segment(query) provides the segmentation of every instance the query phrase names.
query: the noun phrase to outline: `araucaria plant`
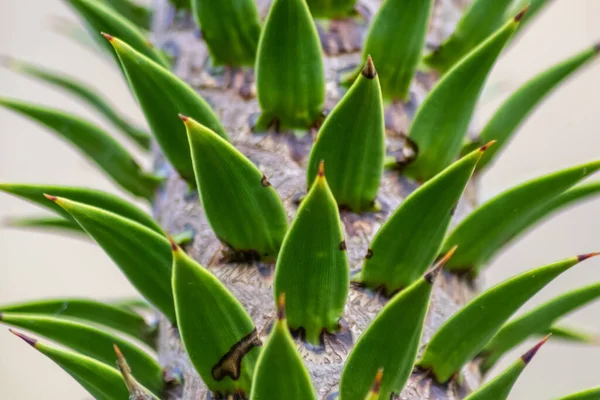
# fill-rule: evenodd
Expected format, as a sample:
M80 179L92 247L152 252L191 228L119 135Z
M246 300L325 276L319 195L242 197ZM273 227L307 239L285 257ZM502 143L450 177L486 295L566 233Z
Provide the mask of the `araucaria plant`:
M146 118L150 133L132 124L87 85L56 72L8 58L6 67L67 91L103 115L118 130L143 149L153 149L155 170L145 172L113 135L70 113L3 97L0 105L43 125L82 152L126 192L153 204L154 219L124 199L89 188L2 183L0 190L47 208L57 216L12 220L14 226L58 229L95 240L145 300L103 302L90 299L43 299L0 307L0 322L75 378L94 398L102 400L149 399L353 400L436 399L503 400L542 344L548 339L590 343L589 335L560 326L562 316L600 297L599 282L567 293L527 313L513 317L521 306L564 272L598 253L578 255L527 271L478 294L477 278L506 245L549 215L600 193L600 183L579 183L600 169L600 161L590 161L525 182L477 206L472 178L496 160L524 120L552 90L595 58L600 48L594 45L537 75L509 97L479 133L469 131L475 108L492 66L521 29L548 1L494 0L360 0L156 0L153 12L125 0L66 0L99 46L121 71ZM486 373L509 350L533 337L539 342L496 377ZM600 399L600 387L562 398L571 400Z

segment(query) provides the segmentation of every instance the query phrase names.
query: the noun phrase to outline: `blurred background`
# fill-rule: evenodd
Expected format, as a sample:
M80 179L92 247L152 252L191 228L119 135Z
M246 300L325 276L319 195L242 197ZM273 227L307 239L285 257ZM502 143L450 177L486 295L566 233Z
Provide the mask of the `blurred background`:
M484 200L522 181L565 167L600 158L600 61L596 61L554 93L521 129L520 133L495 165L481 179L480 198ZM136 295L129 284L100 248L90 242L59 235L0 227L0 304L47 297L85 296L104 299ZM43 65L91 83L133 120L141 123L142 117L120 75L107 59L90 52L57 31L68 26L59 17L75 21L75 17L60 0L0 0L0 54ZM493 72L480 104L479 121L486 121L503 99L536 73L600 40L600 0L555 0L504 55ZM17 182L88 186L123 195L89 163L70 147L34 123L0 108L0 182ZM489 286L525 270L577 254L600 250L600 200L595 200L559 215L531 232L496 260L487 273L485 284ZM600 384L600 344L594 347L550 342L526 370L510 396L517 400L548 399ZM24 400L35 399L85 399L91 397L59 368L0 327L0 399ZM111 126L66 95L0 67L0 96L13 97L74 112L114 131ZM566 291L600 280L600 259L592 259L560 277L526 305L527 309ZM566 323L600 334L600 303L568 316ZM42 214L38 208L0 193L0 221L10 216ZM496 369L505 368L529 343L504 359ZM151 161L128 145L146 167Z

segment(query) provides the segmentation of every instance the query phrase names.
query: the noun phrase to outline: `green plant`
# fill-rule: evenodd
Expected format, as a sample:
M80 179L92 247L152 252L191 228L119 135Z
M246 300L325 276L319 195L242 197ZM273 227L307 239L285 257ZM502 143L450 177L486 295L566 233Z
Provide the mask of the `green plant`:
M170 71L168 57L146 39L149 12L126 0L67 0L105 50L109 48L143 111L153 137L170 166L160 176L144 171L112 135L69 113L2 98L0 105L40 122L80 150L131 195L153 202L158 192L172 197L169 186L178 186L177 199L198 197L203 210L194 209L202 232L182 231L172 224L163 226L128 201L93 189L43 185L0 184L0 190L49 209L56 217L16 219L12 225L56 229L89 236L104 250L148 303L110 303L84 299L50 299L0 306L0 322L44 337L70 349L55 348L21 333L15 333L70 374L97 400L190 399L210 391L220 398L307 400L311 399L370 400L395 398L408 385L421 380L438 389L460 386L469 400L506 399L518 377L548 336L501 373L476 390L463 384L462 374L478 380L466 366L485 374L504 353L530 337L551 334L563 339L589 344L589 335L555 323L565 314L598 298L598 283L567 293L513 320L517 309L564 272L598 253L583 254L525 272L476 295L467 289L495 255L518 236L558 210L600 193L600 183L578 184L600 168L600 161L588 162L525 182L492 198L449 229L457 205L463 203L473 176L497 158L524 119L556 85L591 61L600 51L597 45L535 77L506 101L475 141L465 139L478 100L492 66L526 20L526 10L512 12L509 1L476 0L447 41L429 56L421 54L434 0L387 0L370 23L361 60L356 53L352 84L335 105L327 91L333 84L329 60L323 57L314 15L332 24L363 25L354 11L355 1L273 0L263 27L253 0L172 1L179 9L172 18L188 21L192 12L200 23L211 60L212 87L197 90ZM414 157L385 164L386 143L398 145L397 135L386 133L386 110L416 101L410 89L418 72L439 80L417 110L403 147L414 149ZM150 140L84 84L26 63L10 61L7 66L76 94L145 149ZM158 363L158 340L184 343L187 371ZM427 323L428 309L438 307L451 283L471 299L454 307L437 323ZM242 100L217 66L243 80L254 63L258 101ZM564 399L598 399L597 388ZM160 315L161 328L141 317L147 313ZM424 326L431 336L419 354ZM417 391L422 398L443 399L446 392L428 397ZM401 203L396 191L410 192ZM253 117L253 127L238 115ZM546 3L534 2L536 12ZM400 17L401 29L393 31Z

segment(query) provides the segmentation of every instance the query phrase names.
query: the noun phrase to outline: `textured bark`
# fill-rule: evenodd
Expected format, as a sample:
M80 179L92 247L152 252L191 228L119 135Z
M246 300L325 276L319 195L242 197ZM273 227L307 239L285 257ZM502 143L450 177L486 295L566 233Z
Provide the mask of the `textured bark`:
M154 40L176 58L175 72L192 85L212 104L236 147L257 164L284 200L290 220L296 212L295 200L306 192L305 163L315 132L302 138L287 134L252 134L251 125L260 110L256 99L247 99L252 94L251 73L213 74L208 65L207 52L198 30L190 16L183 13L174 13L167 0L155 0ZM227 250L217 239L209 226L196 195L190 194L187 186L156 150L156 168L170 177L156 200L154 212L161 224L173 234L191 228L195 233L193 241L185 250L219 278L242 303L253 318L259 331L265 336L275 315L272 289L273 265L232 262ZM324 335L324 347L316 349L298 341L298 347L310 372L320 399L335 399L341 371L353 344L386 301L379 294L352 287L342 321L343 330L335 335ZM415 187L396 172L386 172L377 198L382 207L382 212L359 215L342 211L349 259L352 271L358 270L375 233L390 214ZM191 365L180 342L177 330L164 320L160 324L159 351L160 360L168 372L181 373L185 382L169 392L168 400L190 399L199 400L212 398ZM424 332L423 345L440 325L475 293L469 283L449 274L444 274L436 284ZM405 149L404 135L416 109L437 78L432 74L419 73L411 89L411 101L406 104L393 104L386 112L386 123L388 127L388 150L401 157ZM459 399L478 385L480 378L474 366L469 365L463 370L465 379L461 385L453 381L446 385L439 385L424 371L414 371L400 399ZM452 31L468 0L436 0L427 45L435 48ZM320 31L323 44L329 53L337 53L344 49L357 50L364 34L366 22L356 22L351 24L332 24L328 32ZM330 110L342 94L337 84L341 73L348 72L359 63L360 53L354 52L326 56L327 94L326 110ZM474 187L470 186L457 210L454 220L461 219L475 204ZM362 0L359 8L367 20L377 9L381 0ZM270 0L259 0L258 4L264 15Z

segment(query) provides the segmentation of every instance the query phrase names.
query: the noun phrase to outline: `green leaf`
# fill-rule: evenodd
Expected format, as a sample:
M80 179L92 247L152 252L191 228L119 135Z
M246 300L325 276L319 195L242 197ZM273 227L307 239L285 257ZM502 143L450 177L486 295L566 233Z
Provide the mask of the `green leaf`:
M453 255L451 251L432 270L410 286L396 295L390 300L358 339L348 358L342 373L340 385L340 396L345 400L363 400L368 394L374 376L382 369L386 372L380 384L379 396L384 399L392 398L392 394L399 394L403 388L411 373L419 346L425 319L429 306L431 293L435 279L448 258Z
M126 43L105 33L106 38L113 46L127 75L129 83L136 96L154 136L165 155L174 167L187 182L194 184L194 173L187 136L184 128L178 118L178 113L184 113L194 118L214 131L227 140L227 136L217 117L206 101L192 88L167 69L152 61L135 50Z
M338 19L349 16L353 13L357 0L305 0L313 17L316 18L321 18Z
M489 145L486 145L459 160L409 195L376 234L370 246L361 274L361 283L372 289L383 288L384 292L389 294L408 286L420 277L436 258L451 220L453 212L478 162Z
M156 328L148 325L142 316L133 312L112 305L89 299L69 298L62 299L48 299L30 302L6 305L0 306L0 313L36 314L64 318L71 318L89 323L99 324L113 329L144 341L151 346L155 345L154 340L154 336Z
M16 217L12 218L9 218L4 221L4 225L13 228L23 228L39 230L45 230L68 233L78 235L85 234L82 228L74 222L60 217Z
M268 340L258 359L251 392L250 400L277 400L281 399L292 400L316 400L317 398L308 372L289 332L285 312L285 295L283 294L278 297L277 320L273 327Z
M146 30L150 30L152 21L152 11L148 8L128 0L104 0L105 3L111 7L121 15L140 28Z
M478 170L482 170L487 167L508 144L513 136L520 126L549 93L567 78L597 56L600 49L596 48L590 48L563 62L558 64L538 75L521 87L502 104L481 132L479 140L482 144L495 139L500 143L486 154L478 166ZM465 146L465 150L470 150L470 147L478 145L474 143Z
M129 398L129 393L118 370L107 365L92 358L44 344L23 334L10 330L14 334L22 339L41 353L49 358L70 375L97 400L123 400Z
M554 325L548 329L545 333L551 334L554 340L563 340L568 342L577 343L597 345L600 343L598 335L587 332L580 329L561 325Z
M504 325L492 339L487 343L482 352L483 361L481 367L484 371L489 369L505 354L512 349L520 344L531 336L546 333L558 319L575 310L587 304L600 298L600 283L598 283L566 293L543 304Z
M161 181L156 177L145 173L127 150L106 132L93 124L76 116L57 110L25 103L13 99L0 98L0 106L7 108L23 115L43 125L54 132L63 139L69 142L77 148L88 158L92 160L117 184L134 195L148 199L153 198L155 189Z
M67 39L71 40L79 46L92 54L99 56L109 61L112 66L114 62L114 54L113 50L104 45L97 37L97 32L94 32L93 38L88 30L81 26L79 22L75 22L68 18L57 16L51 16L51 30Z
M439 47L425 58L425 63L430 66L442 72L446 71L467 55L468 53L485 40L507 20L515 16L523 7L510 15L506 15L506 12L510 7L514 0L475 0L460 20L451 36Z
M228 142L203 125L188 117L181 116L188 133L197 185L204 210L209 222L217 237L235 250L256 258L275 259L287 229L287 216L283 205L276 192L265 177L254 164Z
M20 61L8 58L4 62L7 67L16 72L42 81L63 90L81 100L93 109L99 113L121 131L130 139L144 149L149 149L151 141L149 134L128 122L108 101L98 94L96 89L90 87L85 84L65 75Z
M260 348L262 344L252 320L243 307L219 280L188 256L177 245L173 244L173 286L179 331L190 359L204 382L210 390L223 396L236 393L249 394L251 382Z
M459 155L463 141L471 120L478 99L487 77L497 58L519 24L519 19L515 18L506 24L487 40L475 49L446 74L431 91L418 111L410 129L409 138L417 145L417 159L406 167L405 174L419 181L424 181L430 179L446 167Z
M264 129L274 121L283 129L290 128L306 129L318 119L323 109L325 94L325 77L320 42L316 27L305 0L274 0L272 4L260 38L255 69L256 73L257 93L262 114L257 124L257 129Z
M118 346L116 344L113 345L117 358L117 365L125 383L130 394L129 400L161 400L145 388L137 381L133 375L130 367L124 356Z
M576 393L563 397L560 398L560 400L598 400L600 397L600 386L595 388Z
M422 55L433 0L387 0L382 5L374 18L366 38L362 57L365 62L369 54L377 64L384 100L407 100L409 96L409 89Z
M172 259L169 242L165 237L136 222L105 210L80 203L61 197L48 196L47 197L68 212L99 245L115 263L141 295L155 306L171 321L175 322L175 313L170 279L171 275Z
M528 6L527 13L524 15L519 31L537 17L542 10L553 2L553 0L515 0L512 8L507 11L506 19L515 14L524 8Z
M427 346L418 364L422 368L431 370L434 375L439 382L445 382L461 369L464 364L476 356L509 318L526 302L550 282L562 273L584 260L599 254L593 253L570 258L556 263L525 272L507 280L489 289L478 296L455 314L436 332Z
M15 184L7 183L5 184L0 184L0 190L38 205L56 213L68 220L75 222L75 219L66 211L61 207L53 202L49 202L43 193L50 193L56 196L63 197L117 214L123 217L137 222L164 236L162 229L152 217L135 205L112 194L99 190L77 187L71 187L47 185Z
M111 51L110 45L104 41L99 36L99 32L108 32L117 37L121 38L137 51L161 65L168 68L169 64L159 51L155 49L148 39L135 25L104 2L95 0L65 0L83 20L86 27L94 39L97 39L100 45Z
M303 329L307 341L318 346L323 331L333 332L339 330L339 320L343 312L349 289L349 269L343 230L337 206L324 175L324 163L321 162L317 178L311 189L300 205L297 214L283 243L280 255L277 259L274 282L274 291L277 298L285 294L287 301L288 324L293 329Z
M202 33L202 37L207 45L215 65L244 66L254 64L260 35L261 23L258 11L254 0L225 0L215 1L193 0L192 7Z
M524 230L529 224L538 221L541 217L543 207L548 206L544 212L551 210L557 205L549 205L551 201L581 180L600 169L600 160L566 169L534 179L507 190L484 203L462 221L446 238L442 251L456 245L461 246L454 257L449 263L447 269L455 271L468 272L475 274L481 271L489 259L513 237Z
M141 383L157 394L161 393L163 386L163 380L162 369L158 362L148 353L137 346L123 339L116 335L75 321L41 315L10 313L1 313L0 322L36 333L78 352L111 366L115 364L116 358L113 348L113 344L117 344L126 356L135 371Z
M184 9L182 10L189 9L190 9L190 1L192 0L169 0L175 7L177 10Z
M383 377L383 369L379 369L375 377L375 379L373 385L371 389L365 398L365 400L379 400L380 396L381 384Z
M351 88L328 116L319 132L317 140L311 151L307 171L307 182L309 189L316 179L319 163L323 160L327 166L329 186L338 204L347 207L356 212L367 211L373 209L383 172L383 166L385 155L385 127L383 107L379 82L372 60L369 58L365 67Z
M549 335L520 357L519 360L512 364L505 370L493 379L488 382L473 393L466 397L465 400L506 400L509 396L511 390L519 377L525 368L541 347L549 338Z

